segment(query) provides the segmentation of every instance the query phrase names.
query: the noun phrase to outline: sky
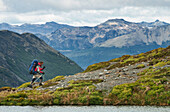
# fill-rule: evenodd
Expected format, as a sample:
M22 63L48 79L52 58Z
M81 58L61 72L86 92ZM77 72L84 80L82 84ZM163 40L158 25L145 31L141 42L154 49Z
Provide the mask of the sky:
M128 21L133 22L140 22L144 21L148 22L152 22L158 19L161 21L164 21L170 23L170 0L0 0L0 23L19 24L29 23L34 24L44 24L45 22L49 22L53 21L62 24L66 24L76 26L94 26L106 21L109 19L122 18Z

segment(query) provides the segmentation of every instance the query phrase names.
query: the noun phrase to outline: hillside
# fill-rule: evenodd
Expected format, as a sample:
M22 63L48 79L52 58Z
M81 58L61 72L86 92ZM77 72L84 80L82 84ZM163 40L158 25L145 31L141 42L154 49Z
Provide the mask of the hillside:
M33 88L26 87L30 84L29 82L22 85L17 88L13 88L7 87L0 88L0 104L3 105L165 105L170 105L170 84L170 45L169 47L156 49L148 52L135 55L125 55L121 57L110 60L111 61L97 63L89 66L84 72L73 75L67 76L58 76L52 79L45 82L43 86L37 86L36 82Z
M74 74L82 71L81 66L80 68L77 64L66 57L46 44L45 42L34 35L29 33L18 34L18 33L13 32L5 30L1 31L0 32L0 87L7 86L15 87L23 83L30 81L32 76L28 72L28 67L32 61L34 59L38 59L39 61L43 61L46 67L45 74L46 72L45 79L47 80L52 78L59 74L66 75Z

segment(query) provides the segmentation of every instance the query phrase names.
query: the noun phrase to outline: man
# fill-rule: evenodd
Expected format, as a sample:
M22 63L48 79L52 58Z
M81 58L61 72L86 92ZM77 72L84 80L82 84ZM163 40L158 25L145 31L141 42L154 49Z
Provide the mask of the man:
M30 87L32 87L32 85L37 78L39 78L40 79L39 86L43 85L42 84L43 78L41 74L43 74L45 73L41 70L45 69L45 65L43 68L41 68L43 64L43 62L39 62L35 69L35 74L34 72L33 76Z

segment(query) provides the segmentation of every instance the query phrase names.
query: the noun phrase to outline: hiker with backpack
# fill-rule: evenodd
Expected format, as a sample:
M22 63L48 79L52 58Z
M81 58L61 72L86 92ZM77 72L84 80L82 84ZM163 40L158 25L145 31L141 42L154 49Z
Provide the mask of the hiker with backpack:
M30 70L30 74L33 74L33 76L30 86L31 88L33 84L36 79L40 79L39 86L43 85L42 84L43 79L42 74L46 74L41 70L44 70L45 69L45 65L42 69L43 62L38 62L38 60L33 60L33 61L29 69Z

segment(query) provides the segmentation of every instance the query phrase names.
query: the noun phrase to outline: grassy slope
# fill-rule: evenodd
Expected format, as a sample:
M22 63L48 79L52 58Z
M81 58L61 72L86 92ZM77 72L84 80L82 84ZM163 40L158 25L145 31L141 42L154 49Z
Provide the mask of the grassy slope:
M166 48L161 48L144 53L137 55L131 56L129 55L125 55L119 58L114 59L107 62L97 63L99 64L94 64L88 67L84 72L88 72L107 67L109 69L113 69L116 67L121 67L140 62L148 61L150 67L139 73L138 74L139 77L137 81L133 83L124 84L115 86L109 94L105 91L99 91L94 88L96 88L92 83L99 83L103 81L99 79L97 80L87 80L69 81L70 85L66 88L59 88L55 91L45 90L37 91L39 90L31 90L16 92L8 92L15 89L9 88L1 88L1 90L5 89L9 91L0 91L0 99L1 105L63 105L61 104L68 105L108 105L170 105L170 88L169 84L170 80L170 67L165 67L170 64L170 46ZM46 87L57 84L57 81L64 80L64 76L59 76L55 78L44 83L44 87ZM27 83L20 86L19 88L26 87L29 84ZM118 62L115 64L111 65L110 62ZM143 67L143 65L138 65L139 68Z

